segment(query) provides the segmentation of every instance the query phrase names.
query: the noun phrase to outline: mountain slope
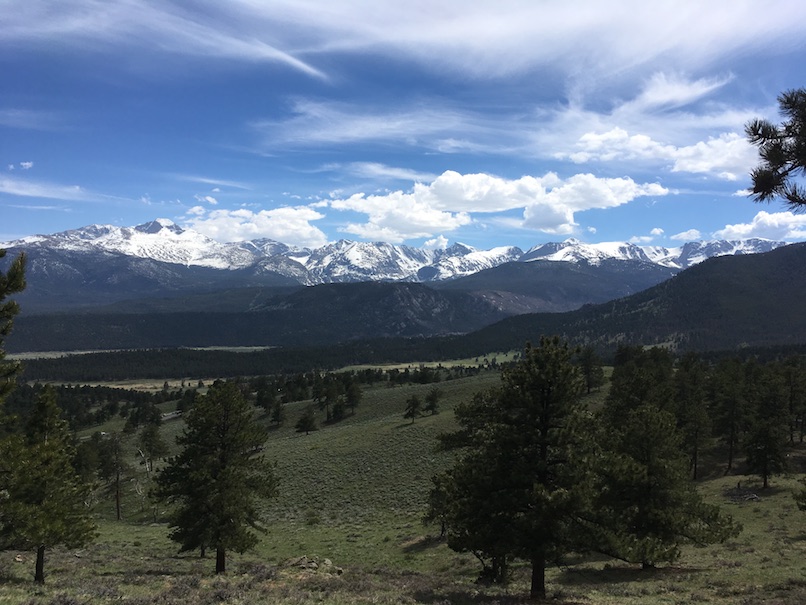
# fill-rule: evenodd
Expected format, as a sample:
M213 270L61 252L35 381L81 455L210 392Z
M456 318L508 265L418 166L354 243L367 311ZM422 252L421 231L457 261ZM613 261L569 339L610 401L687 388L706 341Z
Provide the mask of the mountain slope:
M13 337L7 341L8 351L80 350L215 346L321 346L353 340L383 337L418 337L469 332L502 318L504 314L466 293L439 292L420 284L367 282L359 284L328 284L289 291L274 291L265 296L258 290L250 291L250 312L224 312L96 313L35 315L21 315L16 319Z
M560 334L579 343L591 344L602 349L613 349L620 343L651 345L663 344L682 350L719 350L750 346L768 346L806 343L806 317L799 308L799 301L806 297L806 244L794 244L762 254L711 258L684 271L667 281L629 297L560 314L528 314L509 318L465 337L465 346L487 350L503 350L520 347L528 339L536 339L542 334Z

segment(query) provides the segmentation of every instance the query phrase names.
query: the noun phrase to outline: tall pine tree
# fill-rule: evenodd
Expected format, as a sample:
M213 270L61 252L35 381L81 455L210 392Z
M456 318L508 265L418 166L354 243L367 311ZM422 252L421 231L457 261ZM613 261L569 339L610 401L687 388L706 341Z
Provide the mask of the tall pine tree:
M433 498L443 507L438 518L445 521L450 544L461 551L482 548L492 557L505 562L508 556L527 560L531 566L531 598L545 598L545 567L580 545L578 531L581 513L587 510L591 493L585 478L591 462L586 457L589 441L582 427L586 417L580 404L584 383L579 370L572 362L572 350L557 338L543 338L538 347L527 346L520 361L503 372L501 389L489 396L480 396L457 409L458 431L443 438L445 446L462 446L465 452L452 470L438 479L445 498Z
M8 438L0 445L1 487L5 495L0 522L0 542L5 547L36 550L35 582L45 582L44 567L46 549L60 545L72 548L83 546L94 538L94 527L85 504L89 491L88 486L81 481L73 466L74 450L67 422L61 419L53 388L47 387L41 393L23 434Z
M188 415L186 428L177 441L182 450L157 477L157 496L176 505L170 518L171 538L179 543L182 551L210 548L216 549L216 573L226 572L226 551L231 550L241 553L255 546L258 541L257 532L266 532L262 525L260 512L262 500L277 495L277 484L272 465L265 461L260 454L266 435L262 427L253 420L253 408L245 400L238 386L234 383L217 381Z

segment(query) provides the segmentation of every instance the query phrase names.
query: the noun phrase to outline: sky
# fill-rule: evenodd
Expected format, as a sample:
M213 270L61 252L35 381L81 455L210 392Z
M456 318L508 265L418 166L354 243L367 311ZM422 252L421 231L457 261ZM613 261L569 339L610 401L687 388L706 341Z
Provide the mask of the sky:
M97 224L132 226L163 217L223 242L267 238L296 246L317 247L343 238L437 248L459 241L483 250L511 244L523 248L574 237L586 242L622 241L671 247L691 240L762 238L791 241L806 240L806 215L787 212L783 203L759 204L747 196L750 170L758 163L757 150L745 140L744 125L756 116L780 122L776 97L785 90L806 86L806 3L799 0L612 0L337 0L0 0L0 242Z

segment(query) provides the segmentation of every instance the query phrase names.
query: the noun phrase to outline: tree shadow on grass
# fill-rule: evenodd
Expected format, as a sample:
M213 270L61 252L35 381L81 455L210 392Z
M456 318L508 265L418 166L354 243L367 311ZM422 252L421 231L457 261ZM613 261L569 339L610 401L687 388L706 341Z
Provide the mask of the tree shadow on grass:
M404 553L420 553L437 547L445 543L445 539L438 536L425 535L427 536L419 536L415 539L404 544L402 548Z
M705 568L689 567L667 566L644 569L642 567L626 565L606 566L602 569L569 568L562 572L556 582L570 586L597 585L607 585L611 584L651 582L660 579L672 579L678 576L684 576L694 573L706 572Z

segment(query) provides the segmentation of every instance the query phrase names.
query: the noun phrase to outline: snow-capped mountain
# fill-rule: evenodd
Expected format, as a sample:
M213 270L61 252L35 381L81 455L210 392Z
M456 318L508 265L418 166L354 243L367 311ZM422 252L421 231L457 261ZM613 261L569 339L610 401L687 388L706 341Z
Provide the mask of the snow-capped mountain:
M762 253L786 245L786 242L761 239L754 239L729 241L725 240L689 242L680 247L640 246L631 243L619 242L607 242L592 244L587 244L574 239L568 239L559 243L548 243L533 248L526 252L519 260L525 262L538 260L557 261L584 262L595 265L605 260L631 260L652 263L671 268L682 270L715 256Z
M38 235L0 244L1 248L48 251L113 254L185 266L248 272L254 275L270 273L290 278L304 285L324 283L370 281L440 281L469 275L510 262L563 261L596 265L606 260L638 261L681 270L714 256L765 252L786 244L768 240L690 242L676 248L644 246L621 242L589 244L573 239L536 246L525 253L513 246L482 250L458 243L440 251L378 242L373 243L342 240L316 249L299 249L268 239L229 243L220 243L192 230L184 229L167 219L158 219L135 227L96 225L49 235Z

